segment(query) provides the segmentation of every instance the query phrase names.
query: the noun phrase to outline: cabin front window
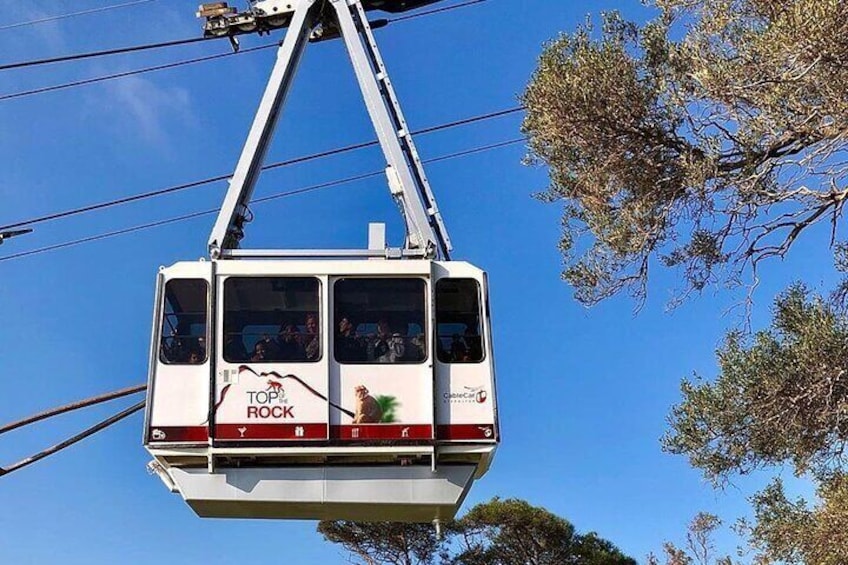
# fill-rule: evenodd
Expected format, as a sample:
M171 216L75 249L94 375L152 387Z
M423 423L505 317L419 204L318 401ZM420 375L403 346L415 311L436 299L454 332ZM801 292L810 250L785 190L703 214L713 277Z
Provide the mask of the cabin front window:
M480 285L475 279L451 279L447 278L438 280L436 287L437 357L441 363L478 363L484 359L483 342L481 330Z
M162 363L172 365L197 365L205 363L207 358L207 313L208 285L205 280L187 279L175 279L167 282L165 286L159 357Z

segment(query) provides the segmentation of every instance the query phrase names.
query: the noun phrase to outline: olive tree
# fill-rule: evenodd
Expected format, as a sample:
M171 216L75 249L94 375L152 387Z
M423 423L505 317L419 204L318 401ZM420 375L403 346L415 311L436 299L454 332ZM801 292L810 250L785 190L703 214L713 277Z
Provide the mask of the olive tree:
M574 287L579 300L589 305L624 290L644 298L650 270L659 266L679 269L683 279L681 298L712 283L754 281L758 265L766 259L785 256L799 239L819 223L830 225L823 246L836 242L848 191L848 8L844 0L653 0L660 17L640 28L608 13L598 33L588 24L547 44L522 99L528 111L522 128L529 138L530 160L548 166L551 185L540 197L563 205L561 248L566 266L562 276Z

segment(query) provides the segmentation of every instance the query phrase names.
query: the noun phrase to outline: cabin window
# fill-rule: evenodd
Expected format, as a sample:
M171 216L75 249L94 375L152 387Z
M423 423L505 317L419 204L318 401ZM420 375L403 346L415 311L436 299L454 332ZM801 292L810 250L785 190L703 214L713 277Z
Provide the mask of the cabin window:
M159 357L162 363L176 365L200 365L207 361L207 315L208 285L205 280L193 279L175 279L167 282L165 286L163 316Z
M436 285L437 358L444 363L478 363L484 359L483 344L481 328L480 287L478 281L471 279L448 279L439 279Z
M229 363L316 362L321 359L321 322L319 308L320 284L317 278L273 277L229 277L224 283L224 308L223 325L224 329L223 358Z
M335 330L334 349L336 361L347 364L403 364L422 363L428 358L426 312L426 284L423 279L407 278L351 278L337 280L334 286L334 326Z

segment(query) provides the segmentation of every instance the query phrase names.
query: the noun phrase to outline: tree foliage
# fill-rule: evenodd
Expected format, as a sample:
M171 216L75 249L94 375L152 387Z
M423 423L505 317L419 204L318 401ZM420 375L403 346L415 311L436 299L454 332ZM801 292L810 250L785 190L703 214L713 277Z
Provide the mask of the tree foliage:
M753 497L754 519L740 525L756 552L756 562L814 565L834 565L848 563L848 480L845 449L848 444L848 319L843 309L798 285L775 299L771 328L747 338L733 331L717 354L721 373L714 382L682 382L683 401L673 408L670 419L671 430L664 439L665 449L685 456L710 479L720 484L736 473L745 474L759 468L790 463L797 474L811 477L818 486L818 499L812 509L805 500L789 501L779 480Z
M502 500L494 499L488 503L477 505L462 518L451 526L451 531L456 536L460 549L448 563L452 565L607 565L637 565L634 560L623 555L614 545L592 533L583 535L577 534L572 524L542 508L535 507L524 501L513 499Z
M564 204L562 251L566 264L563 277L575 287L577 299L590 304L623 290L644 297L649 269L656 263L682 270L685 294L719 281L736 281L766 258L784 256L801 235L817 223L829 221L833 243L848 192L848 6L844 0L652 0L661 16L640 28L608 13L597 35L590 24L547 45L522 99L528 112L522 129L528 134L531 160L548 166L551 182L542 199Z
M445 524L446 534L442 539L436 539L434 527L430 524L364 523L340 521L321 521L318 529L328 541L340 544L361 563L368 565L386 564L399 565L543 565L636 565L636 561L624 555L611 543L592 533L580 535L571 523L545 510L520 500L495 498L489 502L476 505L462 519Z
M747 473L757 468L791 462L799 475L809 471L822 478L844 467L848 432L848 321L826 300L812 296L799 285L776 298L771 329L760 332L748 339L738 332L731 332L717 355L721 373L714 382L684 381L682 385L683 402L672 409L670 420L671 430L664 440L665 449L673 453L684 454L712 480L721 481L733 473Z
M821 482L818 489L818 503L812 510L804 500L790 501L785 494L782 483L777 480L753 498L755 514L753 525L743 524L754 546L759 549L759 563L777 562L801 565L843 565L848 562L848 476L839 473Z
M381 522L321 521L318 526L318 530L326 540L341 545L363 563L369 565L387 564L398 565L431 565L437 557L441 547L434 528L431 524Z
M675 544L668 542L663 547L664 565L735 565L730 556L718 556L715 548L714 537L715 533L723 523L717 516L707 513L699 513L688 526L685 548L679 548ZM662 561L654 554L648 556L647 565L661 565Z

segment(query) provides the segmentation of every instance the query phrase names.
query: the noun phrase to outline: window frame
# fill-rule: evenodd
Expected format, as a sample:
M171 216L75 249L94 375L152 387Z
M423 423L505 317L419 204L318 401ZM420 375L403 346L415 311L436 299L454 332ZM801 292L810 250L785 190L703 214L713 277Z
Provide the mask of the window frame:
M486 344L486 323L484 323L488 318L488 300L484 301L483 290L483 286L479 280L473 277L457 277L448 276L442 277L435 281L434 290L434 336L435 358L441 363L447 365L467 365L480 364L486 362L488 355ZM442 281L471 281L475 283L476 291L477 315L479 327L479 335L481 356L478 360L458 361L442 360L439 355L440 336L439 331L439 286Z
M332 299L333 303L332 312L332 348L333 352L332 359L337 365L344 365L361 366L365 365L374 366L415 366L428 363L431 357L429 332L428 327L431 321L430 279L426 277L415 275L404 276L392 275L355 275L353 276L336 276L332 282ZM423 326L421 334L425 339L423 359L415 361L399 361L391 363L383 363L375 361L343 361L338 359L337 334L337 328L340 319L338 309L337 291L336 287L337 283L354 280L359 281L366 280L379 281L402 280L410 280L422 283L421 294L423 307L422 312L422 320ZM406 340L413 339L406 336ZM348 313L345 317L351 316Z
M180 277L168 279L164 282L162 293L162 298L159 305L160 311L158 348L157 357L159 363L169 366L186 366L197 367L205 365L210 361L209 345L211 340L210 329L210 320L211 316L210 307L211 297L209 281L204 278ZM165 339L173 336L166 336L164 330L168 316L178 316L182 315L175 313L169 314L165 311L168 298L168 288L170 284L175 282L202 282L205 288L204 301L205 308L203 312L205 329L203 336L206 346L203 350L204 355L202 361L198 363L194 363L174 361L170 361L165 357L163 348ZM201 336L184 336L187 337L198 338ZM188 315L197 315L197 313L192 313Z
M323 282L320 277L313 275L277 275L262 274L258 275L234 275L225 277L221 286L221 311L220 315L221 321L220 359L229 364L240 364L245 363L266 365L271 364L314 364L322 362L325 354L324 339L324 333L325 327L323 323L324 318L323 297ZM227 335L225 331L228 311L227 286L230 280L250 280L252 279L281 280L307 280L316 282L316 307L314 311L317 317L318 331L317 337L319 345L318 355L315 359L281 360L272 359L260 361L250 361L250 351L246 360L229 360L226 356L226 339ZM242 342L246 349L243 329L253 324L246 324L238 334L242 337Z

